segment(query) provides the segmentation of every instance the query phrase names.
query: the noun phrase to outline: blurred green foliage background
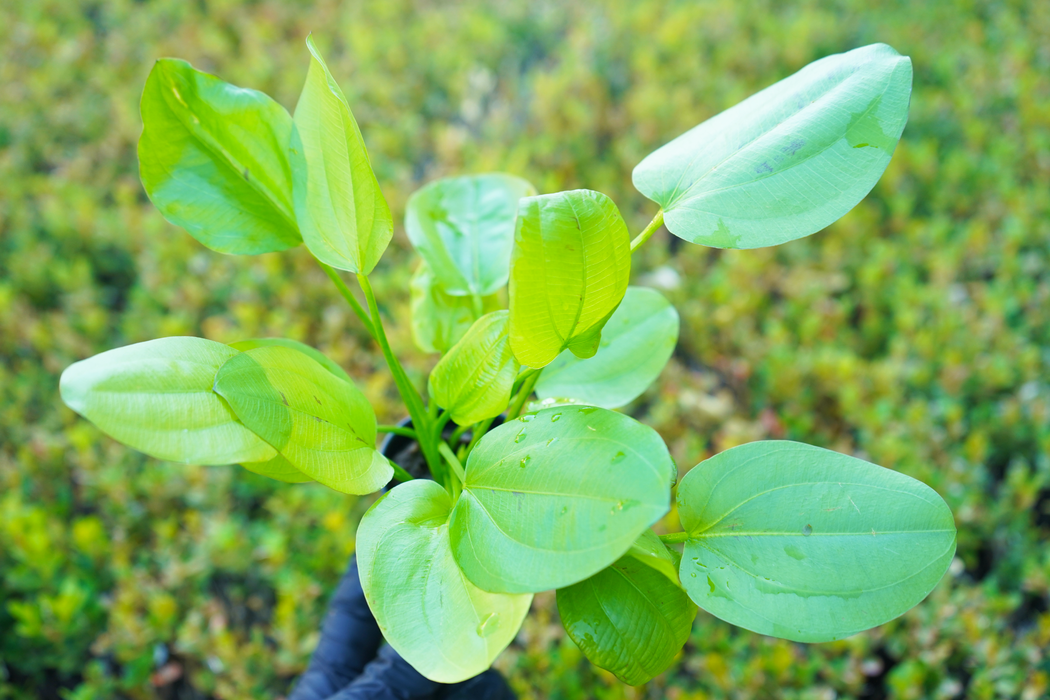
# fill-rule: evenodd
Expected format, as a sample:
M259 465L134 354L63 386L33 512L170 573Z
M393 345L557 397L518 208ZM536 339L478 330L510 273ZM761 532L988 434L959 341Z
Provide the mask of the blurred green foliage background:
M682 343L661 381L628 409L663 434L682 470L735 443L784 436L859 455L930 483L951 505L960 527L958 559L929 599L897 621L841 642L809 646L753 635L701 613L680 661L646 688L629 688L587 663L558 625L553 594L540 596L517 641L497 662L523 698L1046 698L1050 674L1050 194L1050 3L1033 0L862 3L615 0L577 7L555 2L471 2L212 0L12 0L0 8L0 698L281 698L309 657L329 593L353 549L355 523L369 503L315 485L285 486L238 469L159 463L118 445L60 404L56 383L64 366L105 349L164 335L191 334L222 341L272 334L311 342L352 372L388 423L404 414L382 360L304 249L252 258L215 255L163 220L144 195L137 176L138 98L154 58L172 55L294 107L309 62L303 39L312 30L360 121L378 176L398 221L409 193L434 176L495 170L521 174L546 192L587 186L613 196L635 232L656 212L631 186L630 170L650 149L823 55L883 40L914 59L915 81L910 122L889 169L869 198L821 234L769 250L717 251L674 241L664 230L635 258L635 282L661 287L683 313ZM407 319L411 250L401 227L374 280L392 325L392 339L419 381L435 359L413 349Z

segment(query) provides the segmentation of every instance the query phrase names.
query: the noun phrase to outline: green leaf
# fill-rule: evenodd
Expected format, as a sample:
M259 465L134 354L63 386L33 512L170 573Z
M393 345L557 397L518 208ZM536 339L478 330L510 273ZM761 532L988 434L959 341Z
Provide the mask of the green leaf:
M626 556L632 557L663 574L677 586L680 585L678 573L678 564L671 552L667 547L652 530L646 530L629 549Z
M468 425L497 416L506 409L510 401L512 389L520 366L511 351L508 338L509 312L502 310L487 314L474 323L464 337L438 362L429 377L429 392L438 405L450 412L453 420L460 425Z
M291 483L303 483L314 481L298 470L282 456L278 455L272 459L264 462L245 462L240 465L251 472L280 481Z
M690 130L646 157L633 171L635 187L664 209L664 222L669 231L688 241L718 248L755 248L775 245L813 234L846 214L873 188L888 164L907 120L912 80L911 61L882 43L823 58Z
M512 255L510 285L511 345L520 364L533 368L543 368L565 349L582 358L592 357L597 352L602 329L624 296L630 273L630 241L626 226L615 204L606 195L588 190L578 190L521 199Z
M361 520L357 535L357 556L362 587L369 605L386 641L421 674L442 684L463 681L484 671L516 635L531 604L532 596L489 593L473 585L461 574L450 548L448 520L452 504L448 492L430 480L415 480L398 485L373 505Z
M714 616L759 633L806 643L840 639L891 620L917 604L934 588L952 561L956 546L956 530L951 511L933 489L907 476L846 455L803 444L784 441L753 442L726 451L698 465L683 478L678 490L679 516L688 535L680 571L682 583L693 600Z
M566 631L591 662L614 673L622 681L631 685L641 685L667 669L688 639L697 608L682 589L662 573L630 556L626 556L588 579L557 591L558 610Z
M217 342L191 337L171 337L144 342L108 351L72 365L63 372L60 382L61 397L69 407L95 424L106 434L127 445L159 459L189 463L216 465L250 461L265 461L275 456L275 450L240 423L225 402L211 390L215 375L226 361L241 354L236 350Z
M310 37L306 41L312 57L306 81L294 114L297 136L293 136L291 151L295 210L305 244L317 259L333 267L355 273L368 274L374 268L390 241L393 229L391 214L372 169L360 130L344 96Z
M294 127L287 110L263 93L235 86L193 68L184 61L173 59L158 59L148 77L141 100L143 130L138 147L141 180L150 199L168 221L183 228L204 245L221 253L256 254L287 249L301 243L293 205L291 169L286 154Z
M424 261L420 261L411 281L411 324L414 342L424 351L444 353L463 337L474 322L484 314L501 309L498 294L481 297L481 309L475 308L475 298L467 296L452 296L444 292L438 284Z
M306 354L320 364L333 375L352 384L352 380L348 373L335 362L313 347L292 339L276 338L253 338L231 343L229 346L241 351L247 351L259 347L280 346L290 348Z
M524 179L501 173L492 173L441 179L426 185L411 196L406 206L405 227L410 240L427 263L444 292L450 295L481 297L494 294L507 283L519 199L537 194L535 188Z
M235 414L250 429L271 445L294 467L307 476L340 492L361 495L376 491L390 481L393 471L388 461L375 449L376 421L374 411L360 391L351 383L335 377L319 363L299 351L279 346L263 346L235 355L221 367L215 379L214 390L226 399Z
M452 546L458 563L472 581L485 590L510 593L537 592L570 585L591 576L620 558L644 531L668 511L673 463L663 442L654 430L624 415L594 407L559 407L524 416L488 432L469 455L462 494L453 511L450 527Z
M550 364L544 368L536 385L536 394L541 398L572 397L586 403L607 408L617 408L635 399L657 378L671 356L678 339L679 319L675 308L656 290L642 287L628 287L622 302L605 325L597 353L590 359L579 359L569 351L564 351Z

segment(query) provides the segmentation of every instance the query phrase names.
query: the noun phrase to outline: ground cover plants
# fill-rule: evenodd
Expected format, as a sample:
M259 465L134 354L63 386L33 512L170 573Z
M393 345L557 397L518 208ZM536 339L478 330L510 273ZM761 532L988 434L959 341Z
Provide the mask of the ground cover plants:
M198 464L234 464L284 482L315 481L346 494L365 495L400 481L365 513L356 538L362 585L387 641L423 674L444 683L466 679L487 668L518 632L534 594L555 589L564 628L590 660L632 685L646 682L671 664L689 636L697 606L744 629L801 642L834 641L889 621L919 603L939 581L956 554L954 517L936 492L912 478L833 451L784 440L748 442L698 464L682 481L667 448L655 430L615 410L639 396L663 369L678 339L678 315L657 290L629 286L632 255L662 226L685 241L716 248L754 249L813 235L845 214L869 192L886 168L906 123L912 82L911 62L886 45L872 45L820 60L655 150L633 169L634 185L660 209L633 240L613 200L591 189L539 194L526 180L500 173L435 180L407 203L405 228L421 259L412 281L412 332L421 349L443 353L421 394L393 353L370 277L392 237L393 223L350 106L310 39L310 68L293 117L262 93L233 86L171 58L157 62L144 89L139 157L143 186L164 216L219 253L260 254L305 244L381 350L412 422L377 426L375 412L349 374L319 352L290 339L256 338L227 344L191 337L163 338L108 351L67 368L60 383L63 400L109 435L156 458ZM416 439L429 480L375 449L377 431ZM659 535L651 529L672 508L672 491L683 531ZM338 271L354 274L365 300L360 302Z

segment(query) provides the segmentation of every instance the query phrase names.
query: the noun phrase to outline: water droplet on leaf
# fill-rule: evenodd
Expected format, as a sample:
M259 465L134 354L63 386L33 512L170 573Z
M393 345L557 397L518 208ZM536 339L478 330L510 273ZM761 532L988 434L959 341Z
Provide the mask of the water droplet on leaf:
M551 415L551 423L556 422L560 419L562 414L560 413L555 413Z
M811 525L810 524L806 524L802 530L802 534L805 536L810 536L812 533L813 529Z
M520 461L520 466L521 468L525 468L531 459L531 455L525 455Z
M610 462L614 464L619 462L623 460L626 456L623 451L618 451L614 456Z
M499 613L491 612L479 624L476 631L479 637L488 637L497 631L499 627Z
M514 443L520 443L526 439L527 435L525 429L522 429L515 438Z

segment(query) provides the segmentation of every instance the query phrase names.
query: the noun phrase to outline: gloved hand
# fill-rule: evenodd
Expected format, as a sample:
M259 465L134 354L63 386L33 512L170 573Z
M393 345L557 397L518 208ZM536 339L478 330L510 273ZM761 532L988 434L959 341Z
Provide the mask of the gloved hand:
M453 685L438 684L423 677L387 645L380 646L382 639L378 626L367 604L359 580L356 559L352 559L330 603L319 643L305 672L299 680L288 700L517 700L505 680L497 671L490 669L472 679Z

